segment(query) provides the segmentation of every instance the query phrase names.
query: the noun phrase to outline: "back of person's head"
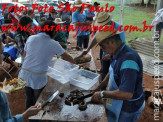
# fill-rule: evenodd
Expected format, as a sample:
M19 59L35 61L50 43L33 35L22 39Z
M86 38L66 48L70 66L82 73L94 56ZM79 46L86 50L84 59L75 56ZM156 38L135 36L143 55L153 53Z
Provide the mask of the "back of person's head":
M25 26L33 22L33 21L30 17L25 15L26 16L22 16L19 21L19 23L21 26Z
M8 12L12 12L10 13L14 12L14 6L12 6L13 8Z
M28 9L27 14L28 15L30 16L32 13L33 15L33 13L32 9Z
M44 32L52 38L53 38L54 34L55 35L54 31L55 33L56 27L57 26L53 21L47 20L41 24L42 31L40 32ZM46 30L48 29L44 30L44 29L47 25L50 30ZM53 25L53 31L51 28Z

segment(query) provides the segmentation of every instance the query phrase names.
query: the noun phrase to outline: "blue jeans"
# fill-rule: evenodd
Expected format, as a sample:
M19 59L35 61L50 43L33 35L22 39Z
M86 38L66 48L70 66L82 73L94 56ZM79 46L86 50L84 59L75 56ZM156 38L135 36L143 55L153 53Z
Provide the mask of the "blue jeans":
M80 35L82 36L77 36L77 46L82 48L83 45L84 49L87 49L89 41L89 35Z
M119 119L119 122L136 122L139 118L142 113L143 110L145 106L145 100L143 104L136 112L132 113L130 113L121 111Z
M40 89L32 89L31 87L27 87L26 85L25 89L26 97L26 109L27 109L32 106L35 105L36 102L38 98L44 87Z

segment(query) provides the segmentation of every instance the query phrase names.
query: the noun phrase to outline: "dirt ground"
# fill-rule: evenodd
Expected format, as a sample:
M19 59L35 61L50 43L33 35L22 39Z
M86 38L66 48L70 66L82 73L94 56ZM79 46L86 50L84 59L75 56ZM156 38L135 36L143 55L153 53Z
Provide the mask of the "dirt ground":
M10 108L13 115L15 115L23 112L24 110L25 112L25 95L24 90L19 90L21 91L12 92L14 93L10 94L7 95L9 100ZM147 105L147 102L144 110L141 116L138 121L139 122L154 122L154 110ZM144 88L149 88L153 90L154 90L154 82L153 84L154 79L152 77L145 74L143 76ZM95 62L97 70L98 68L99 70L101 66L100 65L100 61L96 59L99 58L99 47L95 48L93 48L92 51L93 59ZM0 70L0 82L2 82L5 77L9 77L6 74L1 71L3 70ZM73 43L71 44L74 45L75 45L76 39L74 38L72 38L73 33L70 34L69 42ZM13 77L17 77L18 73L17 69L14 69L11 73ZM163 122L163 111L158 112L160 113L159 118L159 122ZM163 87L163 81L160 81L160 86L162 85ZM5 64L5 68L9 67L9 65L7 64ZM163 93L163 88L162 91Z

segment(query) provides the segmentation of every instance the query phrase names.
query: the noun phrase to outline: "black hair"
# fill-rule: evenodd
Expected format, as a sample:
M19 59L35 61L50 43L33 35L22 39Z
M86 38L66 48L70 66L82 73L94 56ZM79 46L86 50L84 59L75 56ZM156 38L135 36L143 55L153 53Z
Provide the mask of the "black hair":
M94 2L94 6L97 6L101 4L97 2Z
M14 6L12 6L12 9L8 12L12 12L10 13L14 12Z
M23 15L22 15L19 20L20 27L21 26L25 26L33 22L33 21L29 16ZM29 33L22 30L19 28L18 28L17 32L20 33L24 34L25 33Z
M32 9L28 9L30 10L27 10L27 14L29 15L33 14Z
M28 16L25 15L21 17L19 21L19 24L22 26L26 26L28 24L33 22L33 20Z
M41 24L42 31L40 32L44 32L52 38L53 38L53 35L57 25L52 21L51 20L47 20ZM47 26L48 24L48 28L52 28L50 27L54 26L53 31L52 29L48 30L46 30L48 29L44 30L45 26Z

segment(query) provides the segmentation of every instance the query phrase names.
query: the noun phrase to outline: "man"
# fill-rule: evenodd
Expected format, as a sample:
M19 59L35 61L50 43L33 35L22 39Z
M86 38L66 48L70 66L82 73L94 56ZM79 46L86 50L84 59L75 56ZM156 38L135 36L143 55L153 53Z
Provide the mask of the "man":
M97 16L97 7L101 4L97 2L94 2L95 13L94 11L95 17L94 15L93 20L95 20Z
M91 6L93 5L88 3L89 5L87 9L85 11L87 20L92 21L93 21L93 18L95 15L93 11L89 11Z
M17 47L18 50L20 55L21 55L22 59L23 62L24 58L23 56L24 54L24 47L27 40L30 35L31 35L30 32L32 25L33 20L28 16L24 15L26 16L23 16L21 17L19 22L20 26L25 27L28 29L26 30L21 30L19 27L15 35L15 38L14 39L16 43Z
M67 42L66 33L62 31L58 31L56 37L54 39L59 42L59 43L66 51L67 47ZM57 23L58 27L60 25L61 27L61 24L65 23L60 19L62 18L56 18L54 22L55 22L56 25Z
M61 25L66 26L67 31L66 32L66 37L68 40L69 34L69 33L68 29L70 25L71 21L71 18L72 12L68 11L66 12L64 11L66 10L62 11L61 10L60 15L62 19L62 21L66 21ZM69 2L66 2L65 5L65 9L68 4L69 6Z
M77 38L77 47L82 48L82 46L85 50L88 46L89 40L89 36L90 32L86 31L85 30L81 31L81 27L80 26L84 26L87 25L87 26L91 24L91 23L90 21L86 21L86 15L84 10L83 13L81 13L82 9L82 2L83 1L79 0L77 2L76 0L75 6L76 6L78 7L76 11L72 14L72 23L76 25L74 26L79 26L79 31L78 29Z
M54 21L56 17L57 13L54 8L49 14L49 17L46 19L49 20Z
M48 70L48 65L52 59L54 55L60 56L64 59L72 63L74 63L74 61L71 56L69 56L57 41L53 40L53 39L56 35L56 30L55 32L56 26L56 25L53 21L49 21L47 20L42 25L41 24L42 32L36 35L33 35L29 37L26 43L24 50L25 51L24 56L25 56L21 71L19 72L19 76L17 77L24 79L26 82L25 92L26 94L26 108L28 108L36 103L37 100L41 92L47 83L47 77L46 73ZM50 30L46 29L45 31L42 29L46 27L47 26L49 27ZM55 27L52 29L50 29L51 27Z
M95 20L96 20L94 24L96 25L94 26L99 26L103 25L101 26L109 25L113 25L114 22L114 29L117 29L118 31L120 24L115 21L112 20L112 15L110 13L104 12L99 12L98 15ZM109 57L109 53L107 56L105 52L103 53L102 49L100 49L100 53L101 67L101 82L104 79L108 72L108 70L110 65L109 60L105 60L106 58L109 59L110 55ZM82 55L86 55L89 51L89 50L95 46L97 42L95 37L97 36L95 35L91 43L87 49L87 50L82 53ZM120 37L123 43L124 41L125 43L125 35L124 30L120 35ZM106 89L106 87L105 85L102 89L104 89L102 90Z
M6 94L0 90L0 122L22 122L28 119L28 117L35 115L39 112L40 109L41 111L41 105L39 104L34 105L36 106L32 106L27 110L23 113L21 114L15 115L17 116L12 116L10 110L8 100Z
M144 98L144 94L142 86L143 69L143 65L140 57L136 51L132 49L128 46L123 43L120 37L120 34L115 31L116 35L113 35L112 32L108 31L105 32L103 31L99 32L97 32L96 36L97 44L101 47L103 51L111 55L111 60L110 65L109 72L103 81L99 86L99 88L108 83L108 89L104 91L100 92L95 92L93 96L92 97L92 101L95 102L99 102L102 98L106 98L107 99L106 104L106 109L108 120L110 122L135 122L140 116L145 105ZM110 79L109 77L110 74Z

